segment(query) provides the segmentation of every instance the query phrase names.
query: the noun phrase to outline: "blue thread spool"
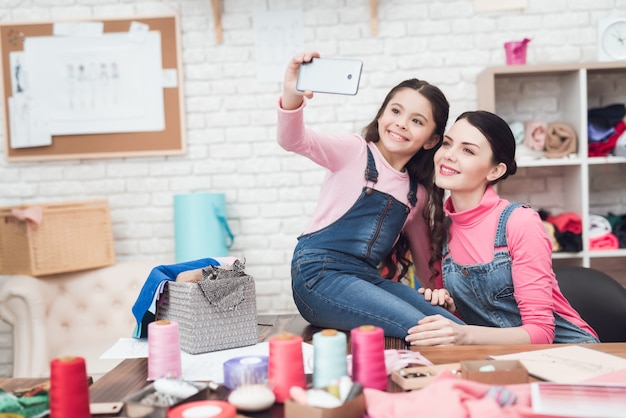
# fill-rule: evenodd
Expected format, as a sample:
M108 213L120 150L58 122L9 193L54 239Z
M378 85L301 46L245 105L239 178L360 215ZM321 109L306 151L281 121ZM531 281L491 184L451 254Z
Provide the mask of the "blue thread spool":
M225 195L220 193L193 193L193 194L174 195L175 256L177 263L211 257L223 257L229 255L229 249L234 238L226 220L226 209Z
M326 329L313 334L314 355L313 374L313 387L318 388L327 387L335 380L347 375L347 342L345 334L333 329Z

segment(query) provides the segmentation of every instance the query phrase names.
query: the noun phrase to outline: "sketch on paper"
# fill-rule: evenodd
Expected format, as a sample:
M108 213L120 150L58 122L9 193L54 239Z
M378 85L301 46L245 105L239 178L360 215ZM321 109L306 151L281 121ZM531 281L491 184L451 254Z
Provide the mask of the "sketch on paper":
M10 68L11 82L12 94L26 93L28 84L27 77L23 62L24 60L23 51L14 51L9 53Z
M45 114L26 94L18 93L8 98L9 121L10 133L10 144L11 148L23 148L45 146L51 145L52 139L49 131L48 122L45 117Z
M26 38L24 44L24 65L28 72L29 93L41 109L45 109L49 117L49 124L52 135L65 135L122 132L159 131L165 128L162 80L162 64L160 31L149 31L143 43L129 41L129 33L106 33L99 37L63 37L53 36Z

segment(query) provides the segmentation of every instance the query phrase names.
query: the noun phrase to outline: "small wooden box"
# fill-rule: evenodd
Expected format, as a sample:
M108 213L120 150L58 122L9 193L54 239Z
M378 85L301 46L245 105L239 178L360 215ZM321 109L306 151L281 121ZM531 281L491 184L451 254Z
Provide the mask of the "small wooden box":
M0 274L19 274L39 276L83 270L111 265L115 263L115 257L111 222L108 201L104 200L52 203L42 203L0 208ZM19 219L13 212L17 210L34 209L43 214L39 225Z
M460 377L460 363L449 363L449 364L409 367L393 371L391 376L393 381L397 384L404 390L411 390L422 389L432 382L439 373L445 370L452 372L455 376Z
M478 361L461 361L461 378L487 384L502 385L528 383L528 374L527 370L522 363L516 360L482 360Z

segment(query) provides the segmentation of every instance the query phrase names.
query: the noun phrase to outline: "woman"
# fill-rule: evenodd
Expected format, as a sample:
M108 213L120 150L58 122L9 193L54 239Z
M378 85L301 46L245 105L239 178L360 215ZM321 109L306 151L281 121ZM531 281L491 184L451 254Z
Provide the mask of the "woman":
M417 275L424 280L436 275L435 265L440 259L440 248L431 248L431 212L443 220L442 191L433 187L433 151L442 138L447 121L449 105L443 93L436 87L422 80L412 79L401 82L388 93L374 119L365 127L363 136L356 134L330 134L312 131L304 125L305 98L310 100L314 93L298 91L296 85L300 65L320 55L314 52L297 55L288 64L278 111L277 139L280 146L308 158L326 169L326 175L312 221L298 240L292 261L292 288L295 304L304 318L318 327L348 330L366 324L382 327L386 336L404 338L409 328L426 316L438 313L452 321L459 321L441 306L432 306L417 290L379 275L379 268L384 264L393 276L396 272L395 259L402 264L400 276L408 265L405 256L409 247Z
M442 272L444 289L431 291L420 289L433 304L443 303L468 324L461 325L440 316L427 317L409 331L406 341L413 345L464 344L591 343L598 342L596 333L571 306L560 291L552 269L551 244L538 214L528 206L510 202L498 196L493 186L516 172L515 151L515 139L506 122L496 115L485 111L474 111L461 114L445 137L434 157L436 185L451 192L444 206L450 222L448 238L444 246Z

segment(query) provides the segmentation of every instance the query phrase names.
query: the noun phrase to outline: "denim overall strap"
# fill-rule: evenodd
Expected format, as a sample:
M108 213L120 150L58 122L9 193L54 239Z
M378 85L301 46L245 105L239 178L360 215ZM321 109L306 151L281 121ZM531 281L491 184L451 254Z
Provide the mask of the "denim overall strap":
M367 182L377 183L378 177L378 173L373 155L369 147L367 147L367 166L365 170L365 178ZM415 207L417 200L417 181L415 176L409 176L410 184L409 191L407 195L407 199L411 206L411 207Z
M513 202L508 205L502 212L499 218L497 226L496 234L494 240L494 253L498 248L507 247L506 230L506 226L509 218L512 211L521 206L525 207L529 207L529 205L517 202Z
M444 285L450 292L454 299L458 312L466 323L476 325L502 327L512 327L521 325L521 315L513 294L514 290L512 280L510 255L506 246L506 225L509 217L513 210L522 205L519 203L512 203L503 210L499 218L494 239L494 259L488 263L480 263L469 265L462 265L455 263L449 252L447 240L444 246L446 251L442 266Z

